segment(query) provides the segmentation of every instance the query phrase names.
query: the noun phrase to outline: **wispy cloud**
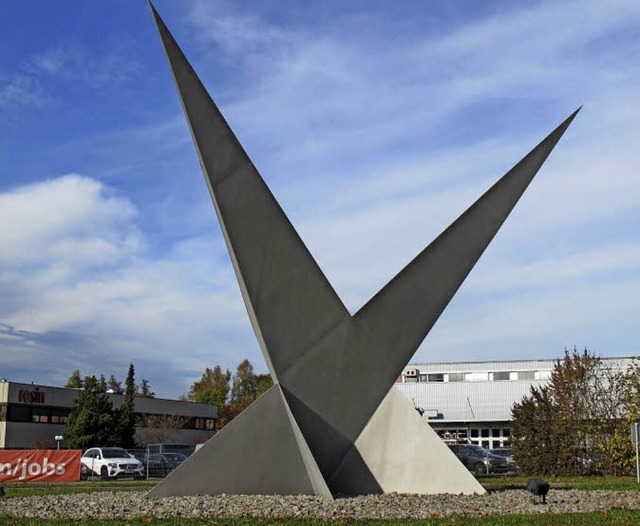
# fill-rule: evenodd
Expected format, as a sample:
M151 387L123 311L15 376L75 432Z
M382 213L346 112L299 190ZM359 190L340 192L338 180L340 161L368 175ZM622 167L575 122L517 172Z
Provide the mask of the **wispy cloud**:
M59 93L64 85L80 85L92 88L109 86L114 87L120 86L140 73L141 67L132 49L135 49L130 38L123 36L116 41L108 43L105 50L92 50L77 42L68 42L32 55L16 66L13 71L5 71L4 76L0 76L0 108L9 109L32 106L38 107L60 96Z

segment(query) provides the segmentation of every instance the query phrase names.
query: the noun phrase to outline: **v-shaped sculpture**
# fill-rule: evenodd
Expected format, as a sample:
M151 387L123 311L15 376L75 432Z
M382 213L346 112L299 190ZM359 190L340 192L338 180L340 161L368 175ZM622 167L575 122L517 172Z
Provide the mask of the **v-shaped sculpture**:
M275 385L148 494L152 497L193 494L292 494L307 493L323 495L377 493L390 491L428 493L480 493L484 491L404 398L391 387L511 211L576 114L578 109L484 194L355 314L350 314L299 237L153 6L151 6L249 316Z

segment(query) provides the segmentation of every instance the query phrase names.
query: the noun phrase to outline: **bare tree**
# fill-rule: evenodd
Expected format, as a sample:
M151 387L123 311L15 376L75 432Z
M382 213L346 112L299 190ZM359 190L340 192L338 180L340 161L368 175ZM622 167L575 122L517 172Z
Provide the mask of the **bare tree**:
M163 415L157 415L151 414L146 416L146 431L145 433L148 443L162 443L170 441L176 430L181 429L186 425L186 418L182 416L173 414Z

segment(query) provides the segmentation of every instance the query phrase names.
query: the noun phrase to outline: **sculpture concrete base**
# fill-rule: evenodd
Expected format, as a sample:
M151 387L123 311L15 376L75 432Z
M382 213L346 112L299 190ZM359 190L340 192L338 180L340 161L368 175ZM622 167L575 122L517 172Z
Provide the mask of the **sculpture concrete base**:
M486 492L483 488L396 389L391 390L328 482L326 483L277 384L148 493L150 498L204 494L314 494L332 498L332 494L355 495L393 492L430 494L439 493L472 494Z

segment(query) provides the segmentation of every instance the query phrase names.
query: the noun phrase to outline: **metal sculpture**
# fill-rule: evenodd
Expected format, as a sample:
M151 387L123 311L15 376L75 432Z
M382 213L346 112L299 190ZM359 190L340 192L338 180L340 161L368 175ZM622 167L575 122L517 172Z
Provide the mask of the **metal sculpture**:
M483 493L483 489L401 395L390 388L477 261L576 114L569 117L455 221L353 316L349 313L296 232L154 8L151 6L249 316L275 385L148 494L152 497L175 495L232 493L253 494L358 494L396 491L419 493Z

